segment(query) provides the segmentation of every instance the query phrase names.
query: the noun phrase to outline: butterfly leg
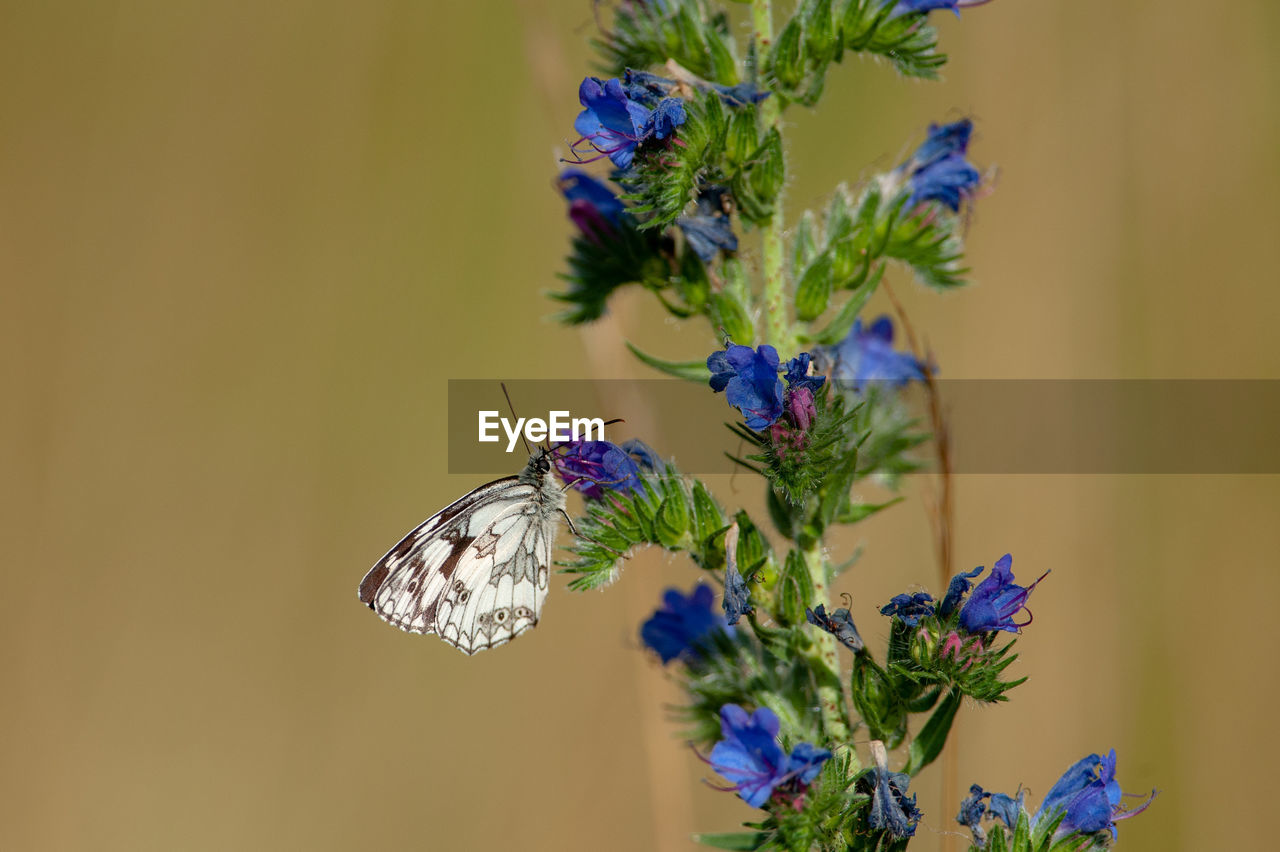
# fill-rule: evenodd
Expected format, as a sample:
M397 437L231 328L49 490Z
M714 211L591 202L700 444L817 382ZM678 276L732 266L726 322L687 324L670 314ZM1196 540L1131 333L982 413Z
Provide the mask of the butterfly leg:
M566 521L570 530L576 538L578 536L578 532L575 527L571 518L563 508L558 510L562 514Z

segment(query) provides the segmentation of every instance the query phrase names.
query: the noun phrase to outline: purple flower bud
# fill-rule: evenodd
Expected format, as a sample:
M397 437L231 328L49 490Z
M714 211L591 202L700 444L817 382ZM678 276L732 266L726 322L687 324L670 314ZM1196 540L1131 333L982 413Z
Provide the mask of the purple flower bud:
M561 191L569 204L568 215L583 235L599 245L616 233L616 229L625 213L624 205L607 185L582 171L570 168L562 171L559 182Z

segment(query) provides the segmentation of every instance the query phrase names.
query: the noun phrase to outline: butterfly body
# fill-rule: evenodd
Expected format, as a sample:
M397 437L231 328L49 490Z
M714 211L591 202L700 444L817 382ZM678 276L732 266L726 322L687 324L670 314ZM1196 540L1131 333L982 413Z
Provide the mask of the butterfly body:
M411 633L434 634L468 655L503 644L537 625L548 589L551 553L565 503L564 493L556 486L547 453L539 450L520 474L490 482L462 497L415 528L372 567L359 586L359 599L391 625Z

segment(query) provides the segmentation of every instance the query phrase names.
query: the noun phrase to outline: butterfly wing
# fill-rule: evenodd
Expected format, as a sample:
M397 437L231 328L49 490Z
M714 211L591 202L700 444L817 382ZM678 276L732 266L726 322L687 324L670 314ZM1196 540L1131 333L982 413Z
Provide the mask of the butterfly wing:
M360 599L394 627L413 633L436 634L468 655L506 642L537 624L548 587L548 568L557 527L556 510L545 505L542 490L518 477L507 477L480 487L434 515L410 533L371 568L359 587Z

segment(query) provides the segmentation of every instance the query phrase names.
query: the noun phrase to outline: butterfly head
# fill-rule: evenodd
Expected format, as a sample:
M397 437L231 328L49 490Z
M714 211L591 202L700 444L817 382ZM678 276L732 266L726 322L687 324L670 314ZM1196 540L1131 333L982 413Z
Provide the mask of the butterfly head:
M555 447L539 447L532 452L525 468L520 475L521 481L543 487L550 481L555 451Z

